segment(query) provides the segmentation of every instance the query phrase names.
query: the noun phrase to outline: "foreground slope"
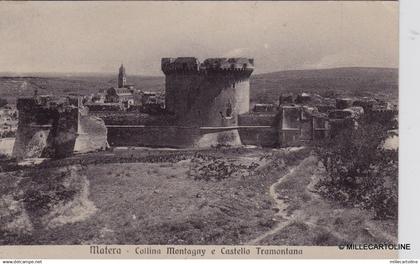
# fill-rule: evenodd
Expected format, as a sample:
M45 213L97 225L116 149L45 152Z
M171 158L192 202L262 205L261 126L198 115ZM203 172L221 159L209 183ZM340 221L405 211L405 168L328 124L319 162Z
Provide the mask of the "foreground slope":
M0 173L2 184L0 210L1 217L0 244L201 244L337 245L346 241L357 242L381 242L391 240L396 232L396 223L388 221L372 221L368 212L345 208L327 201L312 193L313 175L322 173L322 169L309 149L296 148L279 150L263 149L240 149L203 150L115 150L111 152L87 154L62 160L47 162L36 167L27 167ZM372 225L380 228L368 230Z

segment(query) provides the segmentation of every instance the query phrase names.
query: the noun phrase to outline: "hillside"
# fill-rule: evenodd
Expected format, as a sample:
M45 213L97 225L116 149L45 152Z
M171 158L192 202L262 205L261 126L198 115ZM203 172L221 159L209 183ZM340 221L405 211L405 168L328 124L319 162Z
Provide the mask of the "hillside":
M395 102L398 98L398 69L380 68L337 68L333 69L284 71L252 75L251 82L251 101L256 102L275 102L282 92L315 92L324 95L345 95L368 96L373 95L380 98ZM40 94L52 94L56 95L71 94L87 95L116 85L116 75L109 74L61 75L55 74L50 76L45 75L22 77L0 77L0 97L5 98L12 102L18 97L32 95L36 86ZM128 82L135 85L139 89L151 91L164 91L164 76L138 76L128 75Z
M251 96L252 100L257 101L271 102L277 100L278 96L283 92L303 92L318 93L325 96L343 95L350 96L373 96L392 101L398 100L398 69L380 68L336 68L334 69L310 70L300 70L276 72L256 75L251 79Z

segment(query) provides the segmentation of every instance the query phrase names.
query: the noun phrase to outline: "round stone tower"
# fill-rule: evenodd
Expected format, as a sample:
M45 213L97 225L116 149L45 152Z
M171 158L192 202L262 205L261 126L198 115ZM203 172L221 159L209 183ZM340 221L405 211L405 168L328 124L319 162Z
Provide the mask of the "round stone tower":
M238 115L249 111L249 99L250 89L249 78L254 69L254 63L253 59L243 58L216 58L206 59L202 64L196 58L190 57L183 57L179 58L162 58L162 71L166 74L165 93L166 108L169 112L174 114L179 125L216 129L221 128L236 127L238 124Z

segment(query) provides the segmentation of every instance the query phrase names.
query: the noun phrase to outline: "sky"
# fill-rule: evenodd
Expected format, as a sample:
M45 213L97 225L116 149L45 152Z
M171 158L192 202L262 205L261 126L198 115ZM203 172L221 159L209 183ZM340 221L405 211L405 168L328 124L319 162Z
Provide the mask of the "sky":
M316 69L340 67L398 67L398 3L373 1L363 2L314 1L300 2L160 2L6 2L0 1L0 72L64 72L68 73L87 72L116 72L120 64L124 63L128 74L141 75L161 75L160 64L161 57L197 57L201 60L210 57L254 57L257 73L299 69Z

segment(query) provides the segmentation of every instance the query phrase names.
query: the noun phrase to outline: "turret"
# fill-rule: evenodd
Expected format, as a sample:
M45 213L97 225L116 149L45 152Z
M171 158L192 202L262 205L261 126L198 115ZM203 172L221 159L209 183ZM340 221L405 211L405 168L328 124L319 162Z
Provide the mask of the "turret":
M178 58L162 58L162 71L166 74L165 87L165 101L167 110L177 116L179 124L206 127L220 127L237 126L237 115L249 112L249 95L250 91L249 82L249 78L254 69L254 60L246 58L213 58L207 59L201 64L197 58L191 57L182 57Z

